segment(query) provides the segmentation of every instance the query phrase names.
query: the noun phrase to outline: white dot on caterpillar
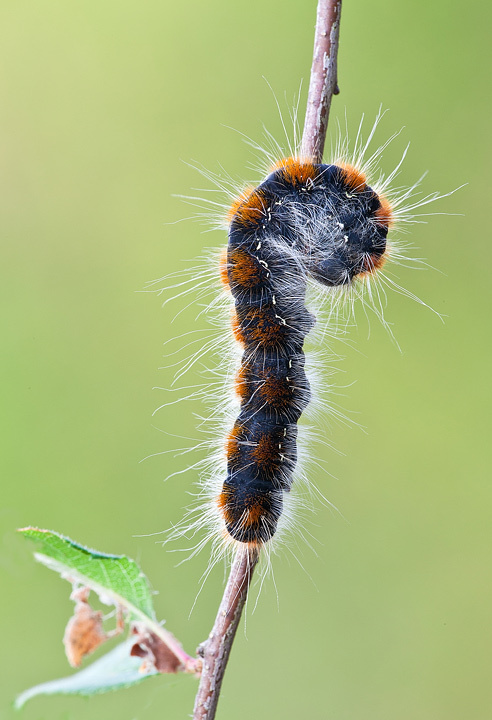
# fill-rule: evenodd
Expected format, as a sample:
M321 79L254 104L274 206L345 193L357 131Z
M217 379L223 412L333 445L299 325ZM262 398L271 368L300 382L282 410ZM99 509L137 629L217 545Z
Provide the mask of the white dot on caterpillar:
M284 428L283 433L284 437L286 437L287 433L287 428Z
M260 249L262 245L261 241L259 242L258 243L256 247L256 250L259 250Z
M275 305L276 305L276 299L275 295L272 295L272 304Z
M349 237L346 235L344 235L343 238L344 242L347 243L349 242Z
M344 225L343 223L339 222L337 222L337 226L342 230L343 230L345 226Z
M280 320L283 325L287 325L286 320L280 316L276 314L275 317L275 318Z
M267 269L268 269L268 265L266 261L262 260L259 260L259 263L265 267Z

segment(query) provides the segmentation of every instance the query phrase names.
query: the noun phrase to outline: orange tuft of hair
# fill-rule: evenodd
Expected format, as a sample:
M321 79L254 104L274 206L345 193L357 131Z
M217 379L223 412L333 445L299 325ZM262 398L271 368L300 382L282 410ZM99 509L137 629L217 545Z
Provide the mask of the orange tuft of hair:
M360 192L364 190L367 183L365 174L353 165L341 162L336 165L342 169L342 181L353 191Z
M231 314L231 321L232 331L235 338L238 343L244 344L244 338L242 330L239 319L236 312L233 310Z
M243 400L247 397L248 393L248 381L247 376L249 371L249 367L245 364L242 364L238 371L236 375L235 382L235 389L237 394L239 398Z
M278 408L286 408L292 400L292 392L290 384L288 380L276 377L273 375L266 375L264 380L259 387L259 394L266 400L268 404L273 405Z
M230 489L224 488L220 494L217 499L217 504L218 508L222 511L224 518L227 523L233 523L234 519L231 509L230 502L232 493Z
M236 424L233 428L229 434L225 444L226 454L228 461L234 461L239 454L239 438L244 430L242 426Z
M290 157L281 160L274 164L271 169L274 171L281 170L284 178L288 182L293 185L299 185L304 184L309 180L313 180L318 176L318 172L312 161L308 159Z
M261 501L255 501L248 509L247 516L242 520L241 525L247 528L257 524L265 512Z
M227 254L228 252L226 247L221 252L219 262L219 274L221 282L224 286L229 287L228 270L228 261Z
M237 199L235 199L227 212L226 219L229 225L236 214L243 203L247 202L249 198L255 189L253 186L248 186L242 191Z
M263 193L260 188L249 188L240 195L240 196L232 205L227 216L229 223L234 219L243 225L254 224L258 222L264 213L266 203Z
M264 471L268 472L272 472L278 467L280 460L280 452L278 436L274 433L266 434L259 439L257 444L252 453L257 463L261 465Z
M271 314L268 309L258 309L248 312L248 322L252 322L256 321L256 326L250 333L251 340L261 346L268 348L273 348L278 346L282 340L284 332L283 326L273 321Z
M233 286L239 285L248 288L252 288L262 282L262 269L257 260L245 251L237 248L230 253L229 258L230 275Z
M230 490L226 488L227 489L223 489L217 499L217 504L219 508L223 510L227 505L230 499L230 494L231 496Z
M375 211L374 215L377 219L377 223L386 227L390 227L394 223L392 207L390 203L385 196L381 195L378 198L380 202L380 207Z
M387 257L387 251L381 255L376 255L374 254L370 255L364 259L364 270L357 275L360 277L372 274L383 267L386 261Z

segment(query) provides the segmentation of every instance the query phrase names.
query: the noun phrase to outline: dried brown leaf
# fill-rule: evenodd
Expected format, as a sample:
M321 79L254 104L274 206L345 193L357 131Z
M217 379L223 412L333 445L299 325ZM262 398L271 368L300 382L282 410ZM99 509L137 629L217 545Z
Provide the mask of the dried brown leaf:
M154 668L161 673L176 673L183 668L180 661L176 656L162 640L154 634L138 626L132 629L136 636L134 645L131 650L130 655L143 658L142 671L145 671L148 666Z
M70 664L74 667L80 667L83 658L94 651L109 638L105 632L102 625L102 613L99 611L94 611L87 601L88 592L84 592L78 591L78 595L72 596L76 601L74 614L67 624L63 640L67 657Z

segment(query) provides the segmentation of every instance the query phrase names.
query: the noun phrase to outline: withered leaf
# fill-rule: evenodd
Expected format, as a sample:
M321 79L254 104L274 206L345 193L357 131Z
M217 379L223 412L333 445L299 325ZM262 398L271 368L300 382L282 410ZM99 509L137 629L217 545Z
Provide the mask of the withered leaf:
M80 667L83 658L97 649L103 643L108 639L108 635L104 632L102 624L102 613L99 611L93 611L86 599L78 599L75 606L74 614L67 624L63 640L67 657L69 662L72 667Z
M146 672L149 668L154 669L161 673L177 673L181 668L181 662L161 639L154 634L138 627L134 627L133 631L136 635L135 642L130 651L130 655L143 658L142 670Z

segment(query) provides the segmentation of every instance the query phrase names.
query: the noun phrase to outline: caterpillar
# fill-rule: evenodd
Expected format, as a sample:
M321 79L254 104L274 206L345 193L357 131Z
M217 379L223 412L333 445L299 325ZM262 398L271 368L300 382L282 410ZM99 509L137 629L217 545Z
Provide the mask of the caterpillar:
M290 491L297 459L297 422L310 399L310 388L305 372L304 339L314 325L316 319L305 306L306 285L309 277L330 288L348 285L357 277L381 268L385 260L387 233L392 220L391 206L385 197L376 193L367 183L364 173L350 164L336 165L316 164L309 160L292 157L279 161L269 176L256 188L242 195L231 208L228 248L222 262L221 274L234 299L233 332L242 349L241 363L236 378L236 391L240 399L240 411L226 444L227 474L217 501L228 534L235 542L264 545L274 536L282 511L284 494Z
M263 547L268 560L275 541L304 503L296 489L305 478L309 488L325 499L299 465L298 420L320 395L313 391L313 362L304 360L304 342L315 326L335 337L339 332L339 313L347 306L352 313L356 296L374 310L392 335L383 313L386 285L425 305L423 301L397 284L383 268L387 260L405 264L410 261L404 245L389 232L396 226L419 221L418 209L452 193L419 195L420 180L408 188L392 188L407 151L392 172L385 177L377 168L381 154L398 132L366 159L367 152L382 116L380 112L365 143L362 139L362 121L352 151L347 140L339 140L331 164L316 163L298 153L296 141L288 154L281 154L281 148L267 132L271 151L246 140L266 156L260 184L238 192L236 181L196 168L228 196L227 207L208 198L184 196L185 200L205 204L216 228L228 230L228 244L218 263L165 278L181 278L164 289L178 288L178 293L164 302L183 297L190 291L202 297L200 313L212 310L212 318L218 319L218 332L205 342L198 337L198 349L176 373L175 382L211 349L219 358L213 381L220 389L219 399L212 399L210 383L187 398L202 396L212 407L211 417L202 419L200 427L220 439L213 454L208 439L189 450L207 448L207 457L174 474L200 469L198 500L164 542L203 535L192 549L191 557L213 540L213 553L206 575L228 549ZM215 312L223 303L232 325L233 358L224 354L224 316ZM322 300L314 315L305 295L317 287ZM328 308L328 322L320 322L320 312ZM220 294L213 287L213 278L223 287ZM233 414L229 397L234 385Z

